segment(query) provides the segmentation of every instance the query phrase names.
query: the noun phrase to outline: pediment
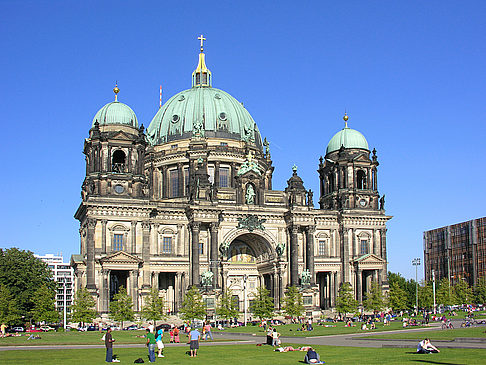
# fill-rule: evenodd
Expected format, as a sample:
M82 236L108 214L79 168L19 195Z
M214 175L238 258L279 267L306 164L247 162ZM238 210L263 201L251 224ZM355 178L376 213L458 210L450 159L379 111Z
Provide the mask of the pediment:
M123 131L116 131L118 132L113 132L113 133L109 135L109 139L115 139L119 141L121 140L128 141L132 141L134 140L134 136Z
M386 262L385 260L378 256L374 254L366 254L354 260L354 262L360 264L358 265L375 264L385 264Z
M100 258L100 263L105 264L126 264L137 265L143 262L144 261L134 255L129 254L123 251L119 251L112 254L106 256L101 259Z

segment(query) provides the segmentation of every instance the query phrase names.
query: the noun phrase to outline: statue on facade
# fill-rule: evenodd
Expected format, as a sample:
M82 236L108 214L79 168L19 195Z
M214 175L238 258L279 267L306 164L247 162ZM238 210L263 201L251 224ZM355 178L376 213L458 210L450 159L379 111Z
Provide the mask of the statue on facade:
M384 210L385 200L385 193L380 199L379 201L380 205L380 210Z
M301 285L310 285L311 275L309 270L307 269L303 271L302 270L301 277Z
M251 205L255 203L255 195L256 195L252 184L248 184L247 186L246 193L246 197L245 195L246 200L246 204Z
M219 249L220 253L224 256L227 255L229 249L230 243L228 242L222 242L219 247Z
M311 189L310 188L307 194L308 198L307 204L309 207L313 207L314 206L313 201L313 193Z
M213 282L213 272L209 271L205 271L201 276L201 284L204 286L212 286Z
M283 254L285 249L285 245L284 243L281 243L277 244L276 248L276 252L279 257L281 257Z
M204 137L204 133L203 124L201 121L196 121L193 125L193 136L196 138L202 138Z
M265 148L265 155L268 159L270 156L270 151L269 147L270 143L267 140L265 136L263 144Z

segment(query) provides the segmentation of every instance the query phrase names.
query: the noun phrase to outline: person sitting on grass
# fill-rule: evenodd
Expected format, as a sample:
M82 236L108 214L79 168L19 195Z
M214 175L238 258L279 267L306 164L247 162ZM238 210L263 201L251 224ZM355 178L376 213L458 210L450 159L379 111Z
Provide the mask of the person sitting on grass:
M312 348L310 348L307 352L305 356L304 361L307 364L322 364L325 362L320 361L320 357L318 353Z
M420 341L417 347L417 353L422 354L438 353L441 351L434 346L433 346L428 338L423 339L425 340Z

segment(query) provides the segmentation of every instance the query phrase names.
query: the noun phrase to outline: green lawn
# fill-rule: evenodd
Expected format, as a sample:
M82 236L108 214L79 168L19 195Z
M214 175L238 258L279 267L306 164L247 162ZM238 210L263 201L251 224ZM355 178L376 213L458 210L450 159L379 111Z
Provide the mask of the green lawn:
M76 344L102 344L101 339L103 335L96 331L90 332L85 332L72 331L68 332L60 332L34 333L34 335L38 335L42 338L38 340L26 340L30 334L19 337L12 337L0 338L0 346L19 345L31 345ZM142 336L146 333L143 329L136 331L113 331L113 337L116 341L116 343L127 344L145 343L146 342L145 338L140 338L136 336ZM187 335L180 334L180 342L187 342ZM164 334L164 343L169 342L168 334Z
M486 338L486 326L479 326L481 327L459 328L458 329L442 330L418 331L393 334L382 334L374 336L368 336L366 337L389 339L412 339L417 340L422 339L426 337L430 338L432 341L437 340L452 340L458 337L465 337Z
M444 349L440 354L424 355L415 354L415 349L368 348L316 346L316 350L327 364L415 364L419 362L438 364L486 364L486 350ZM165 358L157 359L156 363L175 364L226 364L239 365L252 364L298 364L303 362L305 352L276 353L268 346L257 347L253 345L207 346L202 345L197 358L190 358L186 353L189 347L169 347L165 349ZM44 350L30 351L20 350L0 352L0 363L5 364L75 364L79 363L88 364L103 364L105 353L104 349L92 349L90 350ZM114 353L117 354L122 364L132 364L135 359L142 357L147 364L147 349L115 349Z
M345 327L343 322L334 323L328 323L328 325L335 325L335 327L326 327L318 325L314 325L314 331L296 331L302 326L295 324L291 324L276 326L277 330L282 336L289 337L300 337L323 336L343 334L362 333L381 331L402 330L402 322L394 321L388 326L384 326L383 323L376 323L376 329L371 331L364 331L360 329L361 323L357 323L356 327ZM266 332L261 328L257 326L249 326L245 327L239 327L226 329L225 332L234 333L249 333L263 336ZM419 326L414 328L420 328ZM218 332L216 329L214 332Z

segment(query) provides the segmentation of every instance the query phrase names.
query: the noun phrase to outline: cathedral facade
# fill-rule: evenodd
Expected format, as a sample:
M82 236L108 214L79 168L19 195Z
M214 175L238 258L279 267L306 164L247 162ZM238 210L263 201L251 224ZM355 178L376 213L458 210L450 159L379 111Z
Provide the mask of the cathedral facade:
M105 105L96 114L84 146L87 173L82 186L82 201L74 217L80 222L80 254L72 256L77 288L86 287L96 299L98 313L106 315L114 295L123 287L132 298L136 312L142 309L146 295L155 287L165 299L169 313L178 313L187 288L193 285L201 289L210 317L214 312L218 295L228 287L241 308L250 308L258 287L265 286L274 300L275 308L280 310L286 287L296 286L301 289L307 313L334 308L339 287L344 282L351 282L357 301L362 301L373 280L387 290L386 223L391 217L384 213L384 196L379 196L377 172L378 162L375 149L371 153L364 135L346 125L329 141L325 156L315 161L321 188L316 208L312 191L306 189L295 166L284 191L272 190L273 167L268 141L261 137L257 125L243 105L226 92L212 87L211 71L206 67L202 41L198 65L192 76L192 87L173 96L160 108L146 130L140 125L132 109L116 99L119 89L115 87L115 101Z

